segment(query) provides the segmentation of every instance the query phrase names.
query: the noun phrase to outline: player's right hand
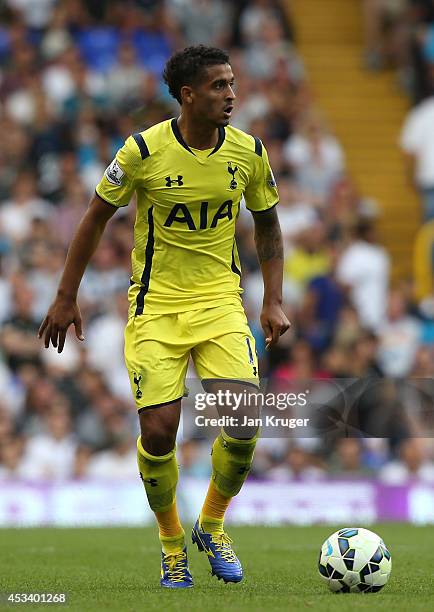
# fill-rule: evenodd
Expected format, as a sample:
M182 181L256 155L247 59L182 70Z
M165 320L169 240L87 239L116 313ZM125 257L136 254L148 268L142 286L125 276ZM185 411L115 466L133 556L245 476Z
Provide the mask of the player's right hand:
M45 348L49 347L50 343L57 348L57 352L61 353L64 347L67 331L70 325L74 323L75 333L80 342L85 340L82 331L82 320L79 306L75 300L68 300L61 297L57 297L50 307L47 314L40 327L38 333L39 338L44 337L44 342Z

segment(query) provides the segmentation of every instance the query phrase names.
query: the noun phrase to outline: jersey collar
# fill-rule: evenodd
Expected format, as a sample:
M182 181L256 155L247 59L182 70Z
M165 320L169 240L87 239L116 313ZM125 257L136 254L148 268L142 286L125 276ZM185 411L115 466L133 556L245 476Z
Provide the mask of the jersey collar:
M178 123L177 122L177 118L173 118L171 121L171 126L175 137L182 146L193 155L195 156L194 152L190 148L183 138L179 129ZM222 127L218 127L218 140L214 148L210 153L208 157L212 155L218 151L222 146L225 139L225 129Z

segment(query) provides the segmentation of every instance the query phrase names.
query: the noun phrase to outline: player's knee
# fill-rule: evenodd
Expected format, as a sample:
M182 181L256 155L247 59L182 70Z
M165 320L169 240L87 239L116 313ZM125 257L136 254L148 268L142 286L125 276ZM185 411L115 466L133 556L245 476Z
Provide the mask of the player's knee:
M141 437L142 446L150 455L159 456L165 455L171 452L175 446L176 436L176 432L155 431L153 428L150 431L142 432Z
M172 451L175 445L177 431L179 420L179 411L178 407L165 407L163 408L154 409L151 411L143 411L140 415L141 440L143 448L153 456L164 455Z

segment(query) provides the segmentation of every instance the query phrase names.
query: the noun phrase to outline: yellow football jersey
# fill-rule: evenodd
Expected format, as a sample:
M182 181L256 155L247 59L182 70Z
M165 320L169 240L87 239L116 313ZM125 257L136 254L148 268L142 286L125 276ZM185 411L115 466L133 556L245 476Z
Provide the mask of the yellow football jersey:
M135 191L137 195L137 211L134 232L134 248L132 254L132 275L129 293L130 315L174 313L232 303L240 304L240 265L235 239L235 224L243 194L248 208L256 212L268 210L278 202L278 196L275 181L269 165L267 153L260 140L232 127L220 128L218 142L214 149L203 151L190 149L182 137L175 118L155 125L147 130L130 136L107 169L96 189L97 195L115 207L127 206Z

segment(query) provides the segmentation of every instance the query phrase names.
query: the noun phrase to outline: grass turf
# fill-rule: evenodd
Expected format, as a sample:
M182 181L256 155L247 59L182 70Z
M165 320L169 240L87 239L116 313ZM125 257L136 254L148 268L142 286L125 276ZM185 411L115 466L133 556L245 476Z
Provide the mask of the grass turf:
M369 527L382 536L392 553L393 571L389 584L378 594L332 594L317 575L316 565L320 546L325 538L338 527L234 527L229 530L245 569L245 579L239 585L225 584L210 575L207 558L190 544L189 560L195 583L195 588L175 592L159 587L159 547L155 529L146 528L56 529L50 528L0 530L0 592L68 592L68 606L0 604L3 609L65 609L83 612L112 611L208 611L243 611L318 610L326 612L345 610L408 611L425 611L434 609L433 582L434 564L432 527L419 527L386 524Z

